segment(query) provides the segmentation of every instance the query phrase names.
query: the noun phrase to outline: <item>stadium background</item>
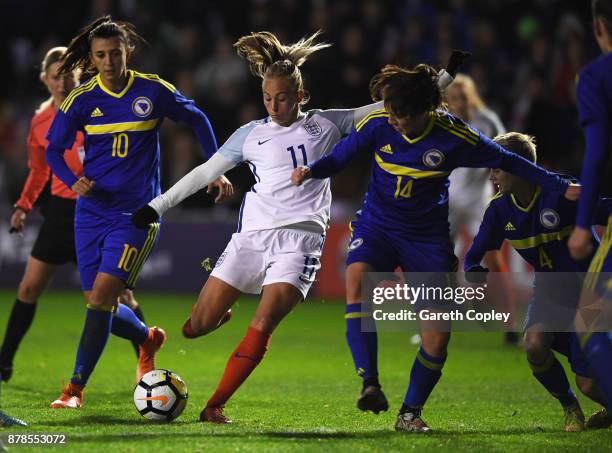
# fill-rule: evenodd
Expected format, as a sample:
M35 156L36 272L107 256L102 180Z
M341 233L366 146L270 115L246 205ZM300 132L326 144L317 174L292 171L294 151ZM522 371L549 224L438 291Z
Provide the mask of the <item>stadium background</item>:
M577 120L574 85L577 71L598 53L590 28L590 1L528 0L483 1L475 0L430 1L322 0L260 0L223 2L203 1L146 1L142 0L69 2L28 1L27 9L18 0L1 1L0 31L4 45L0 48L0 62L5 69L0 92L0 288L15 288L37 232L37 213L31 215L23 239L8 236L8 220L27 174L26 138L30 117L47 93L37 77L44 52L53 45L65 45L78 29L103 13L132 22L150 44L139 49L129 65L141 71L160 74L197 102L210 118L220 144L241 124L265 116L258 79L249 74L246 64L233 53L232 42L249 31L270 30L289 43L318 29L324 29L323 39L334 46L314 56L303 68L306 86L312 96L307 108L353 107L368 103L368 79L385 63L412 65L423 61L442 68L453 48L467 49L474 54L462 69L473 77L484 100L500 116L507 129L536 135L540 164L549 169L579 175L582 152L582 135ZM199 266L206 257L214 263L234 228L242 195L252 182L248 168L238 168L229 175L239 190L233 201L213 208L212 198L201 192L167 214L159 245L144 269L140 287L157 291L196 291L208 275ZM344 246L348 236L346 224L360 204L368 179L369 159L367 155L332 180L334 224L328 236L322 273L315 291L322 296L341 296ZM166 121L162 129L162 186L166 189L201 161L199 146L189 128ZM55 287L73 288L78 280L72 268L66 267L56 280Z

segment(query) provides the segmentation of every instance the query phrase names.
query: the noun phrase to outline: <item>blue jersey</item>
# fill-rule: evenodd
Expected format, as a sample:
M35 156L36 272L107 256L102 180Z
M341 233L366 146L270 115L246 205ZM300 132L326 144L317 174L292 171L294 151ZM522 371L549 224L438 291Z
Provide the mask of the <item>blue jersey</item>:
M610 151L610 135L612 131L612 115L610 111L612 107L612 54L608 53L601 56L586 66L580 73L577 88L577 104L580 122L584 130L586 147L581 176L582 185L576 224L584 229L589 227L595 211L601 183L605 177L606 165Z
M449 236L448 213L448 177L452 170L459 167L501 168L544 186L547 190L563 191L568 184L556 175L547 172L521 157L507 151L459 119L443 111L434 111L422 136L411 138L398 132L388 123L389 114L383 109L373 112L358 123L350 135L336 145L331 153L310 165L313 178L328 177L343 168L353 156L360 152L372 153L374 160L368 189L361 210L358 214L359 219L372 226L423 242L433 242Z
M577 203L566 199L562 191L545 191L537 187L534 197L527 206L521 206L513 194L498 194L494 196L486 210L478 233L465 257L464 268L466 272L480 264L486 252L499 249L505 239L537 272L587 272L590 260L577 262L571 257L567 245L567 241L573 229L576 216ZM606 222L610 199L605 199L600 202L595 223L602 224Z
M76 131L84 131L85 138L84 176L96 182L91 196L78 198L78 206L105 217L112 217L125 212L131 213L160 194L159 153L159 131L164 117L186 122L193 126L207 154L212 155L216 150L216 142L208 121L203 113L195 107L193 101L186 99L174 86L155 75L143 74L129 69L128 83L119 94L108 90L97 75L71 92L62 104L48 133L49 149L65 148L67 143L73 144ZM66 184L70 187L77 180L68 173ZM51 166L57 165L48 157Z

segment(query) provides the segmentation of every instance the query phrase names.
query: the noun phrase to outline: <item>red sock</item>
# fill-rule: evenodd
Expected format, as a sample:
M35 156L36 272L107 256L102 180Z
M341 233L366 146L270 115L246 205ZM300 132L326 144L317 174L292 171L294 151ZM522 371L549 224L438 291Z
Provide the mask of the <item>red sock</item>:
M222 378L215 392L208 402L206 407L218 407L224 405L227 401L246 379L260 362L268 348L271 335L262 332L250 326L249 327L245 336L230 357L228 361Z

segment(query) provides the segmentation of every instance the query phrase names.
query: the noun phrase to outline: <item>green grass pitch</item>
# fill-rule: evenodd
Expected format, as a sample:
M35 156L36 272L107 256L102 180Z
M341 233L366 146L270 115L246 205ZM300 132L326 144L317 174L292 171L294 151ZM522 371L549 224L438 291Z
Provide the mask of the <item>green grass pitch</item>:
M198 451L477 451L543 451L592 452L612 451L612 430L572 433L562 432L562 413L559 406L532 377L521 351L503 346L500 333L466 333L454 335L442 378L427 404L423 416L436 433L428 437L394 432L393 423L403 397L417 347L409 344L409 334L383 333L379 335L381 381L392 408L382 415L363 414L354 407L360 388L344 338L343 304L312 300L297 307L273 336L268 356L226 406L226 414L235 421L232 425L220 426L198 423L197 416L219 380L228 357L242 337L256 304L254 299L242 299L236 304L232 321L207 337L189 341L180 336L180 328L194 301L195 296L137 294L148 322L165 328L170 337L158 357L157 366L175 371L187 382L190 400L182 417L169 424L155 424L139 416L132 403L136 355L127 341L112 337L88 385L82 410L49 410L48 403L59 395L62 380L69 380L84 315L82 297L75 293L48 293L41 299L34 323L17 356L12 382L2 386L1 408L7 412L30 423L28 428L3 428L0 435L11 433L62 432L68 435L68 445L55 451L193 452ZM0 325L3 331L14 294L4 291L1 295ZM580 396L587 417L597 406ZM39 451L47 447L29 448L15 447L12 451Z

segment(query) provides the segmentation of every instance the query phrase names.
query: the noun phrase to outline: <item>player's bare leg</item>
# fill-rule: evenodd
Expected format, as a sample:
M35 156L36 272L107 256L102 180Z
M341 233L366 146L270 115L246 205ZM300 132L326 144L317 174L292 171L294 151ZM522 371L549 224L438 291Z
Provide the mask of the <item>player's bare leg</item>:
M345 315L347 328L346 333L347 342L351 351L358 375L364 380L360 396L357 401L357 408L363 411L370 411L376 414L388 410L388 402L381 388L378 377L376 358L377 354L377 339L376 332L362 332L362 316L370 316L362 312L361 305L364 300L362 294L362 275L367 272L376 272L370 264L362 262L354 262L347 267L346 274L347 306Z
M239 290L218 278L210 276L200 292L197 302L192 309L191 316L187 320L183 326L183 335L188 338L194 338L208 334L226 322L231 318L231 307L234 303L242 294Z
M215 392L200 415L200 420L220 424L226 424L232 422L223 413L225 403L248 377L262 359L267 350L271 335L281 321L295 306L303 297L302 293L293 285L286 283L275 283L264 286L261 301L249 325L246 335L228 360L223 376Z
M55 274L58 266L43 262L31 256L29 256L25 272L19 286L16 300L9 319L5 336L0 353L0 381L7 381L11 378L13 371L13 360L20 342L27 332L33 319L36 308L36 304L39 298L44 291Z

